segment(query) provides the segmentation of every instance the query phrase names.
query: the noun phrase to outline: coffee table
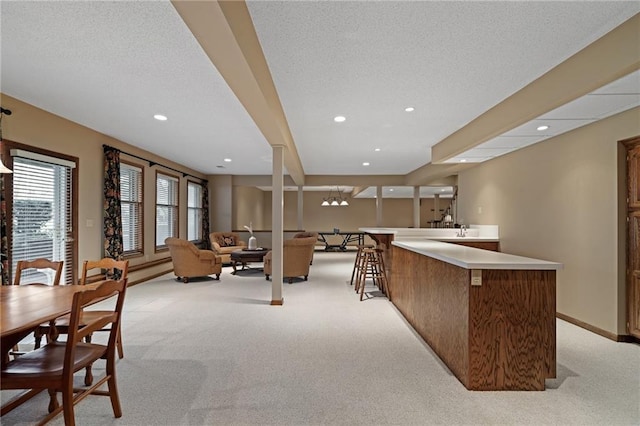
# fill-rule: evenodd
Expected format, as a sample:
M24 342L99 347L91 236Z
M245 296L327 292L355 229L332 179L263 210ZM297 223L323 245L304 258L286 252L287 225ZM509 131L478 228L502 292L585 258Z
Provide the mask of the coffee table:
M253 250L245 249L241 249L231 252L230 257L231 262L233 269L232 275L235 275L237 271L236 267L238 263L242 264L243 271L249 262L262 262L264 257L270 249L268 248L261 248Z

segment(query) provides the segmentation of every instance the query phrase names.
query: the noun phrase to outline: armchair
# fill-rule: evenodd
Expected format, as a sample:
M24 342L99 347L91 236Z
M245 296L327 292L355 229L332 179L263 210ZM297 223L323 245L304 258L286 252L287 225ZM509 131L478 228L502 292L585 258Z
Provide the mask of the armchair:
M319 236L318 232L304 231L305 232L300 232L295 234L292 238L301 238L314 237L317 241ZM314 250L312 251L312 255L310 264L312 265L313 263L313 258L315 250L315 243L314 245Z
M210 250L203 250L199 249L192 243L186 240L177 238L170 237L165 240L165 243L169 248L171 254L175 275L185 283L192 277L205 276L215 274L218 281L222 270L222 259Z
M222 258L222 263L226 264L230 264L231 262L230 256L233 251L245 248L247 247L246 242L240 240L239 234L234 232L213 232L209 234L211 246L214 253Z
M302 276L306 282L308 278L314 247L318 237L310 237L288 239L283 242L283 277L287 277L290 284L293 282L293 278ZM264 270L267 281L272 274L272 252L270 251L264 256Z

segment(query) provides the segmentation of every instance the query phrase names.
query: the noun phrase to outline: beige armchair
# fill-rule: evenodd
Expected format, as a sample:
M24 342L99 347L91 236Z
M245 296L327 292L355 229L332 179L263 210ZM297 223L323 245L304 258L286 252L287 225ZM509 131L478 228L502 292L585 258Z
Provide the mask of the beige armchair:
M191 277L207 276L212 274L216 275L216 280L219 280L222 269L222 259L210 250L203 250L199 249L192 243L186 240L177 238L170 237L165 240L165 244L169 247L174 268L174 274L186 284Z
M240 240L239 234L232 232L211 232L209 236L212 249L216 254L222 258L222 263L227 264L231 263L230 254L236 250L246 248L247 246L246 242Z
M303 231L305 232L300 232L295 234L292 238L301 238L314 237L317 241L319 235L317 232ZM314 245L314 249L312 252L312 256L310 264L313 264L313 257L315 250L315 243Z
M303 238L294 238L283 241L283 277L288 278L288 281L291 285L294 277L304 277L305 282L308 278L314 248L317 238L315 237L307 237ZM264 256L264 271L267 281L272 274L272 252L270 251Z

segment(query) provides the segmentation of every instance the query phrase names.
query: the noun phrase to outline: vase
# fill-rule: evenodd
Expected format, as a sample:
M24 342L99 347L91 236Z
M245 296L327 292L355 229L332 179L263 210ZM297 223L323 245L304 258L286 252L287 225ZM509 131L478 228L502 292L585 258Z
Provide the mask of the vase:
M253 250L257 249L257 241L255 237L253 236L251 236L248 241L248 248L249 250Z

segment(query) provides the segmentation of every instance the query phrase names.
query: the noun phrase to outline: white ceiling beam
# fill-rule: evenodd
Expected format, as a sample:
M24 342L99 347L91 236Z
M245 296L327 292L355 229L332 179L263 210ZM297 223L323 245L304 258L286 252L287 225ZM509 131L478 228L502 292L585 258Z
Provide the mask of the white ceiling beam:
M640 50L638 46L638 36L640 29L640 13L636 15L574 55L525 87L487 111L459 130L444 139L432 147L432 164L442 163L482 143L517 127L537 117L622 77L640 68Z
M284 163L288 173L292 178L296 185L304 185L305 181L304 171L273 81L248 10L244 1L193 1L171 0L174 7L210 59L244 107L271 146L285 146Z

